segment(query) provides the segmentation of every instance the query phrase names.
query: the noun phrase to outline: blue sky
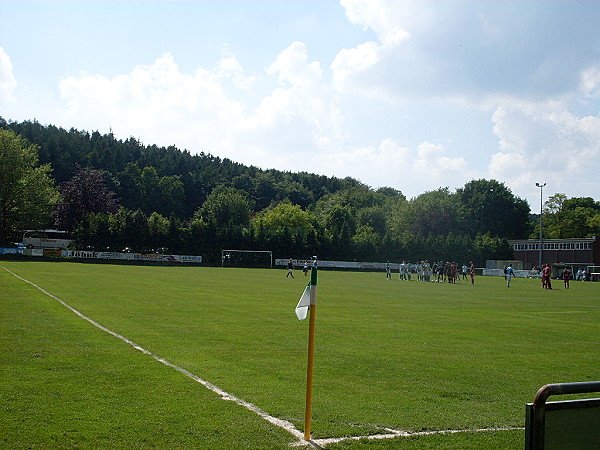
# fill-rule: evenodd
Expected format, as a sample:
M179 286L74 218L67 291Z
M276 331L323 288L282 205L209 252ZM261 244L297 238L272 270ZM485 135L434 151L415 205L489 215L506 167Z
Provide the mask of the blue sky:
M146 144L171 145L196 153L201 151L259 167L356 178L372 187L393 186L410 198L438 187L458 188L474 178L497 179L530 203L532 212L539 212L539 190L534 183L548 183L543 195L591 196L600 201L600 81L600 1L387 0L247 0L243 1L123 0L116 1L0 0L0 115L9 120L33 120L62 127L113 133L122 140L132 136Z

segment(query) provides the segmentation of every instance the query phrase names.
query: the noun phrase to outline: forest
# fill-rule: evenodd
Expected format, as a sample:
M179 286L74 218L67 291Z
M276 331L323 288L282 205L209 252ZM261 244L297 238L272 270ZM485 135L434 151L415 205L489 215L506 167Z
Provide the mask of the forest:
M44 189L39 186L35 190L45 192L45 199L13 201L14 209L4 208L0 220L0 240L13 242L27 228L56 228L71 231L79 249L155 252L200 255L208 262L218 263L223 249L272 250L274 257L303 259L317 254L321 259L371 261L448 261L485 263L485 259L511 259L513 253L506 239L535 236L537 220L526 201L513 195L509 187L495 180L473 180L452 192L444 186L408 200L398 189L387 187L374 189L353 178L337 178L303 172L294 173L247 166L203 152L196 154L170 146L145 145L133 138L119 140L111 133L103 134L40 124L36 121L13 122L0 118L3 151L11 146L27 150L27 161L15 162L4 155L0 176L4 185L17 182L14 178L32 179L34 175L19 175L25 166L45 180ZM600 233L600 203L590 198L568 198L563 194L555 194L546 204L544 219L546 232L557 237L578 237ZM578 236L566 236L574 230L559 228L566 219L576 222ZM10 193L0 193L0 205L9 204Z

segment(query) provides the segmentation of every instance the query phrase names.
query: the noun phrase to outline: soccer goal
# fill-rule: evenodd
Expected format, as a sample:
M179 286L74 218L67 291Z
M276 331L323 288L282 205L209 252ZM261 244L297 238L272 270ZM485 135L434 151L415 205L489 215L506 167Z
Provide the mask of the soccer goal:
M265 267L272 268L273 264L272 251L258 250L222 250L222 267Z

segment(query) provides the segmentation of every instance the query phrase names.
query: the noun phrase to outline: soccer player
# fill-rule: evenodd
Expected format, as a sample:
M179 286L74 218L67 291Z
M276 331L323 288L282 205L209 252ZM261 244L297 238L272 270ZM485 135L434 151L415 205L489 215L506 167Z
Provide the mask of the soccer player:
M452 281L451 281L454 285L456 282L457 277L458 279L458 267L457 263L453 262L452 261L451 268L451 275Z
M564 269L563 274L564 288L569 290L570 286L571 271L567 268Z
M470 263L470 267L469 272L471 279L471 284L474 285L475 279L475 267L472 261Z
M406 280L406 261L402 261L402 262L399 267L399 279L402 280Z
M506 275L507 287L510 287L511 279L515 276L514 271L512 267L512 265L508 265L508 266L506 269Z
M386 280L391 280L392 278L391 270L391 266L389 262L387 262L386 265Z
M293 261L290 257L288 264L287 265L288 271L286 275L286 279L290 275L293 279L294 277L293 273L294 267Z
M542 283L544 288L547 289L552 290L551 281L551 269L549 264L546 264L542 271Z

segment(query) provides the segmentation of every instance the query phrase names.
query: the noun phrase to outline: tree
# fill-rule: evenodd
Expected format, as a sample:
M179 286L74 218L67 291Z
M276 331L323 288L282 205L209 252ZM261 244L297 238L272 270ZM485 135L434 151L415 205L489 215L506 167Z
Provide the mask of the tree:
M334 193L323 196L315 205L315 212L325 230L333 236L335 241L340 242L344 239L344 235L349 239L344 243L348 245L350 237L354 235L358 224L356 219L360 218L364 222L359 225L367 225L376 226L377 219L373 218L373 223L369 223L367 217L369 213L360 213L361 210L385 205L390 198L384 194L380 193L375 193L366 186L361 184L355 184L351 186ZM352 178L347 178L346 181L352 182ZM374 209L369 212L375 212Z
M447 188L439 188L433 191L428 191L409 201L399 199L391 206L388 226L390 231L396 239L406 239L412 237L424 238L432 234L439 235L445 235L451 232L458 234L463 234L462 206L455 195L451 194Z
M178 176L165 176L160 178L158 185L158 189L160 193L161 205L155 211L165 215L173 215L180 218L184 210L183 206L185 197L185 192L183 184Z
M55 224L61 229L70 231L74 230L81 221L87 214L94 213L113 213L117 211L118 205L114 192L110 191L106 185L104 171L87 168L78 167L74 176L68 181L61 184L60 188L61 198L57 206L55 213Z
M156 212L153 212L148 219L148 245L154 250L167 247L166 243L170 232L171 232L171 224L170 220Z
M408 218L408 228L414 234L420 236L425 236L431 233L444 235L450 232L455 232L459 231L459 225L461 221L461 213L460 206L455 197L449 193L448 188L440 188L436 190L425 192L411 201L410 214Z
M169 216L172 215L179 216L183 210L183 204L185 196L185 192L183 184L178 176L159 176L155 167L144 167L140 174L138 182L141 196L141 208L147 214L154 212Z
M372 227L373 231L381 235L385 234L387 230L387 220L388 222L389 211L383 206L376 205L374 206L362 208L357 211L357 226L367 226Z
M378 249L381 239L380 235L369 225L360 225L351 240L356 257L360 259L365 259L370 261L378 259L379 254Z
M600 212L596 212L593 216L588 218L586 222L587 225L590 231L590 234L596 236L600 235Z
M600 202L595 202L593 198L589 197L579 197L567 198L565 194L555 194L549 198L544 207L543 226L547 238L572 238L593 236L599 231L597 226L595 217L600 214Z
M220 245L226 243L237 246L241 245L244 233L249 227L251 211L251 205L245 193L230 187L220 186L213 190L204 203L198 210L193 219L200 220L207 224L208 232L214 236L217 240L216 244Z
M503 184L495 180L480 179L469 182L462 188L457 190L456 194L464 208L466 224L471 236L488 233L508 238L522 238L529 235L530 228L529 219L530 208L526 201L513 195L510 189Z
M259 222L263 232L273 235L280 235L287 226L294 236L301 236L305 238L309 232L314 231L314 216L309 212L304 210L298 205L287 202L283 202L272 208L257 215L252 221L253 226L257 226Z
M37 152L38 148L13 132L5 129L0 129L0 243L5 243L15 239L21 230L45 227L50 223L51 213L58 199L58 194L50 175L51 169L49 164L39 166Z
M85 216L79 224L76 230L75 237L76 244L80 248L89 248L101 251L114 250L113 246L114 242L111 235L109 220L109 214L103 213L90 213Z
M478 255L478 264L482 266L485 262L485 259L509 260L514 258L514 252L506 238L494 237L489 234L491 233L485 233L477 236L474 243L476 251Z
M256 243L260 246L266 246L270 249L272 248L281 253L281 255L288 254L302 255L309 241L313 243L316 235L315 224L315 218L312 213L304 210L298 205L286 201L272 208L260 213L251 220L252 234ZM316 249L313 248L309 250L313 253Z
M548 199L544 204L543 211L542 211L545 216L551 216L556 214L561 211L564 203L567 199L566 195L562 193L556 193L548 198Z
M392 198L400 198L406 200L406 198L402 193L400 190L395 189L391 187L379 187L376 192Z
M113 246L119 251L126 249L137 252L147 250L148 226L148 217L140 210L133 211L122 207L116 213L109 216L109 227L113 242Z

